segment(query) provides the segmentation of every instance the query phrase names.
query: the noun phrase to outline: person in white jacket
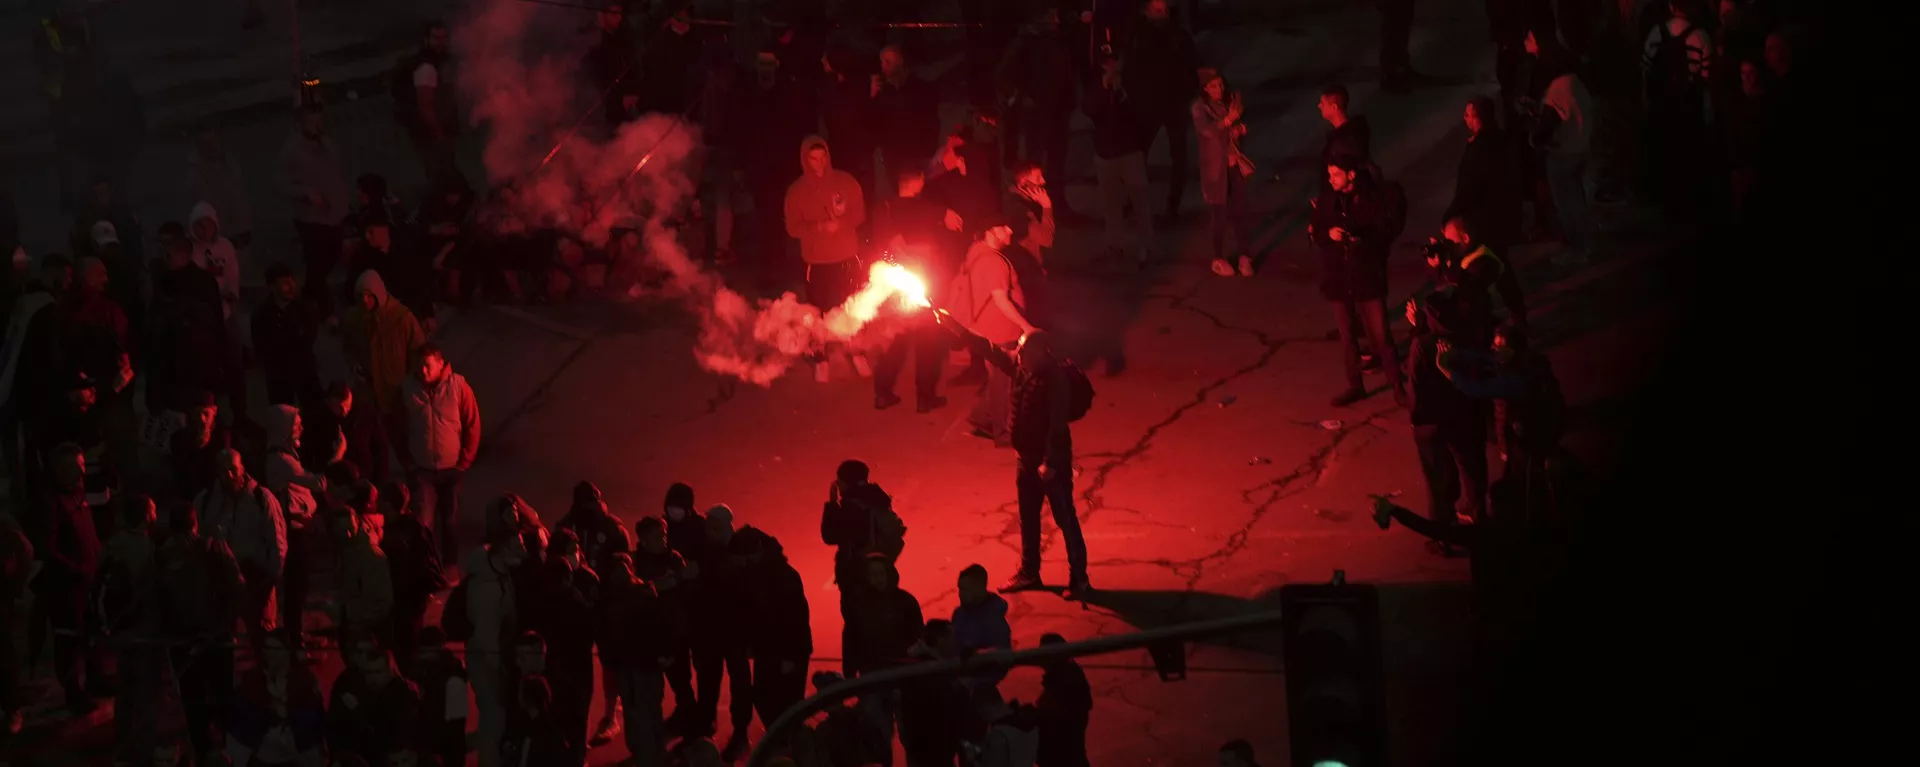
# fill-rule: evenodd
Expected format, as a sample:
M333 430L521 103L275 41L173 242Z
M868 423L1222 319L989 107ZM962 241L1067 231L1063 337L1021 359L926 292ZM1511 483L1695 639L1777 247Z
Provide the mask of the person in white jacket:
M462 478L473 462L479 446L482 427L480 413L474 393L464 377L453 371L438 346L428 342L415 352L416 369L402 384L402 403L405 417L406 439L401 461L409 473L412 493L422 511L432 509L431 523L439 540L443 559L450 559L458 553L456 525Z
M188 218L194 263L214 275L219 286L223 302L223 318L231 318L238 304L241 274L239 259L234 245L222 232L219 213L210 202L202 201L193 205Z
M242 608L242 617L256 643L277 626L276 588L280 581L287 552L287 529L281 506L272 493L249 476L238 450L226 449L214 463L216 475L214 483L193 500L204 533L227 543L233 552L245 581L247 599Z

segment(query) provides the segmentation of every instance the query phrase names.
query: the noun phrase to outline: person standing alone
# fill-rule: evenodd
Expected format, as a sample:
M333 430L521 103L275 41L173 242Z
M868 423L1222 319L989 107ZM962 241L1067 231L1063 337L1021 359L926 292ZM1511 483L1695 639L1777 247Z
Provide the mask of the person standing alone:
M414 494L422 509L431 508L442 561L454 560L458 554L456 530L461 482L479 448L482 425L476 398L465 378L452 370L438 346L428 343L418 349L415 375L405 381L403 393L407 439L403 463L407 466Z
M824 313L836 308L851 295L861 282L858 227L866 221L866 207L861 187L851 174L833 168L827 140L811 135L800 144L801 176L788 187L784 202L784 218L788 235L800 241L805 268L807 301ZM815 380L824 383L830 377L828 361L823 355L815 360ZM863 377L872 375L865 357L852 355L852 364Z

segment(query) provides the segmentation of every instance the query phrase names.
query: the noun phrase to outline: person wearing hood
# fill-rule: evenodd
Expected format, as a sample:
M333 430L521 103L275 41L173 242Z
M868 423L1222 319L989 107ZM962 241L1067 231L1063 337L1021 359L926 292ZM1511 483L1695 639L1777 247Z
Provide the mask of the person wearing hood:
M210 202L200 201L193 206L187 218L194 263L215 276L221 294L223 319L232 316L238 304L240 290L241 268L236 248L231 240L224 235L218 211Z
M582 480L573 488L573 502L569 510L556 525L557 529L571 531L579 540L583 562L596 571L604 569L614 553L632 553L632 542L620 521L612 515L599 488L590 481Z
M663 515L666 523L668 546L691 566L699 562L706 545L706 523L702 514L696 510L694 489L684 483L675 483L667 490L663 505Z
M1084 670L1071 658L1061 658L1044 664L1040 695L1035 704L1038 711L1039 745L1036 763L1039 767L1089 767L1086 742L1086 734L1093 705L1093 695ZM1066 643L1064 638L1055 632L1041 636L1040 646L1044 647Z
M385 422L396 425L403 411L403 390L409 363L415 352L427 342L425 332L411 311L388 293L386 281L376 270L362 273L354 286L359 303L347 312L341 324L342 342L355 373L357 387Z
M286 522L277 499L249 475L238 450L223 450L215 464L214 484L194 497L194 506L209 535L228 542L245 578L247 596L242 617L256 642L277 624L278 612L275 597L287 551Z
M222 297L217 277L194 262L193 247L184 226L170 221L159 229L166 255L151 268L153 291L146 324L150 335L143 347L151 351L143 360L144 371L148 376L148 408L150 412L191 410L202 392L224 388L228 379L228 326L222 315Z
M718 504L704 514L705 539L690 567L700 586L690 612L694 663L697 677L698 716L688 725L691 734L713 734L723 673L729 688L729 712L732 731L726 750L736 759L747 752L747 731L753 719L754 685L748 624L753 597L746 576L730 557L730 543L736 534L732 509Z
M466 614L472 626L472 635L464 640L471 686L478 713L475 748L484 767L501 767L499 753L510 702L506 688L510 664L504 656L512 649L507 639L517 635L518 596L513 581L513 573L529 556L519 527L490 521L486 546L469 551L461 561Z
M205 126L196 132L188 156L187 190L193 198L207 201L224 213L226 233L236 248L244 251L250 246L253 230L251 200L243 173L214 128Z
M989 590L987 569L978 564L972 564L961 572L957 580L957 591L960 602L951 615L955 640L962 654L985 652L1008 651L1012 650L1012 631L1007 619L1008 604L1003 597ZM977 675L966 679L968 686L976 689L995 685L1006 676L1006 670Z
M810 135L800 143L801 176L788 187L784 201L784 218L787 235L799 240L805 268L807 302L824 313L840 306L862 283L859 227L866 222L866 205L860 184L852 175L832 167L830 148L824 138ZM830 371L825 357L815 360L815 380L825 383ZM855 355L852 362L863 377L871 373L863 356Z
M299 410L289 405L276 405L270 408L262 425L267 449L261 459L260 482L281 504L287 528L287 553L279 597L281 623L292 639L299 639L311 564L310 551L316 547L315 533L324 533L313 525L325 483L322 477L308 471L298 454L303 438L303 420Z
M816 129L817 119L816 97L784 70L778 54L771 50L759 51L749 78L729 89L730 102L721 141L733 151L736 164L744 173L744 183L753 202L756 225L759 230L760 268L768 274L784 274L791 234L783 216L783 200L798 173L788 159L797 144Z
M764 725L770 725L805 697L808 664L813 650L813 639L805 584L774 537L750 526L741 529L729 543L729 555L740 575L748 610L744 626L753 660L753 707ZM744 731L736 731L729 742L744 742Z
M440 540L443 557L450 558L457 553L459 495L464 474L471 468L481 440L481 419L477 401L465 378L452 370L440 349L430 342L417 348L415 375L406 379L401 389L407 439L401 461L407 469L414 493L422 508L431 508L434 527Z
M834 581L841 586L841 609L844 618L850 600L867 581L867 557L878 552L893 562L900 555L904 541L889 528L898 528L903 535L904 530L891 506L891 497L878 485L870 481L870 469L863 461L847 460L839 465L822 513L821 536L824 543L835 548Z
M297 129L281 150L279 186L293 207L293 222L305 271L305 290L323 312L332 306L328 283L340 260L343 237L341 224L348 211L349 188L338 148L327 135L321 109L316 105L304 105L295 114Z

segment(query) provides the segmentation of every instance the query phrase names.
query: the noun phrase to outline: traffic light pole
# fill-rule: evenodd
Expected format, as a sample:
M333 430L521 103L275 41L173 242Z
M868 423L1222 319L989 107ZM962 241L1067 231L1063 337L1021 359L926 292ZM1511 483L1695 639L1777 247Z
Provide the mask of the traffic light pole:
M1021 666L1037 666L1054 660L1149 647L1163 643L1197 639L1252 629L1280 626L1283 614L1277 610L1245 616L1165 627L1121 635L1099 637L1078 642L1047 645L1028 650L981 653L960 659L915 663L861 675L821 691L791 708L770 725L751 753L746 767L764 767L771 758L770 744L779 744L785 735L815 714L842 700L873 691L889 689L917 680L960 676Z

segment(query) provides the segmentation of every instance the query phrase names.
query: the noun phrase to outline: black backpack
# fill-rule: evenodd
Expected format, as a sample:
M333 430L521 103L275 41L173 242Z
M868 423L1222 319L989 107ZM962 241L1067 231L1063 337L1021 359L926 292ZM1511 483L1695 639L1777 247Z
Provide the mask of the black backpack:
M1669 25L1662 23L1659 27L1659 37L1646 74L1648 105L1669 108L1679 108L1692 105L1701 93L1700 84L1692 71L1688 38L1695 29L1689 25L1683 26L1678 34L1673 33Z
M1090 410L1094 400L1095 392L1089 377L1071 361L1062 364L1062 372L1069 389L1068 420L1072 422L1081 420Z

